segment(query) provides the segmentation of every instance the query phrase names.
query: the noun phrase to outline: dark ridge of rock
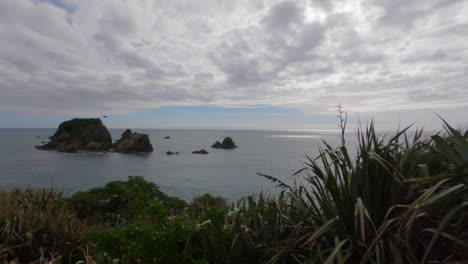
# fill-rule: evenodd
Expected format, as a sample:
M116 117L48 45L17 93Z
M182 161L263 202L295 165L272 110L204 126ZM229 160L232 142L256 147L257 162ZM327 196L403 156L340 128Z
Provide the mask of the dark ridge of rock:
M222 148L222 143L218 141L217 141L210 147L215 148Z
M147 134L133 133L129 128L122 133L121 137L118 141L113 144L113 148L115 152L128 153L148 152L152 152L153 148L150 142L149 138Z
M102 146L101 144L94 141L92 141L84 147L88 151L93 151L97 152L100 151L100 150Z
M170 139L170 136L166 136L166 137L163 138L165 139Z
M61 152L68 152L72 153L80 151L94 151L98 152L109 151L112 145L112 141L110 133L99 118L76 118L61 123L54 135L50 137L50 141L44 145L34 146L40 150L55 150Z
M127 129L121 134L121 138L127 138L132 136L133 134L131 130L129 129Z
M167 150L166 155L179 155L179 152L176 152L168 151Z
M207 154L210 152L205 151L207 150L202 149L200 150L194 151L191 153L196 154Z
M215 142L212 146L212 148L232 149L237 148L237 147L231 137L225 137L222 143L218 141Z

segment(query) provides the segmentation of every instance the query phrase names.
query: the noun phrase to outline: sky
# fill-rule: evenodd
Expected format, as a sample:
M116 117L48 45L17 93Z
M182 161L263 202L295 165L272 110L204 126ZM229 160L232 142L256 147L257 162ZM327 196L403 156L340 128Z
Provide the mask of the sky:
M350 126L375 118L379 128L388 129L413 123L431 129L441 128L440 115L455 126L466 126L468 122L468 0L223 0L2 0L0 4L0 127L56 127L60 122L73 117L106 117L105 123L108 127L155 128L282 129L337 129L336 106L340 103L348 114Z

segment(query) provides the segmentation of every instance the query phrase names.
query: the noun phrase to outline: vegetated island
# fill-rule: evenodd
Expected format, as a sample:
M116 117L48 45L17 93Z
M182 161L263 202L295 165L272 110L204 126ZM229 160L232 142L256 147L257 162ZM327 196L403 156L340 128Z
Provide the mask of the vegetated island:
M108 130L99 118L75 118L61 123L54 135L50 137L50 141L44 145L34 146L40 150L53 150L61 152L75 153L80 151L89 152L103 152L112 151L125 153L146 152L152 152L153 148L147 134L133 133L128 129L122 133L121 137L116 143L112 144L112 139Z
M306 179L301 185L291 186L276 177L261 174L284 190L278 197L267 197L261 194L248 196L230 204L221 198L207 194L196 198L190 203L167 195L160 191L156 184L145 181L142 177L131 177L126 181L109 182L106 186L76 193L69 198L52 189L24 189L0 192L0 259L6 263L242 263L462 263L468 259L468 138L446 123L446 135L437 134L425 139L421 130L408 134L405 129L388 138L379 137L372 123L369 127L358 131L358 147L356 156L351 158L345 142L336 148L326 144L316 159L310 158L301 171Z

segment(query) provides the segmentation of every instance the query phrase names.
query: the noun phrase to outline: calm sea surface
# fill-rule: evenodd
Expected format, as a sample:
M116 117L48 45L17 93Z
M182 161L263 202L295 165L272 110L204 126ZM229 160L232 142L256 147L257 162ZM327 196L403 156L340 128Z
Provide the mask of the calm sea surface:
M0 129L0 188L31 187L53 187L58 188L69 194L79 190L83 190L103 185L112 180L124 180L131 175L138 175L158 184L163 192L186 199L206 193L223 196L228 199L236 199L249 194L262 192L274 194L278 192L270 182L256 174L257 172L274 176L291 183L298 177L292 178L292 174L303 166L306 154L315 157L323 139L335 146L340 143L339 132L302 132L282 131L200 130L137 129L136 132L148 134L155 150L151 154L87 153L72 154L35 150L34 145L40 144L55 132L55 129ZM221 140L227 136L231 136L239 148L232 150L213 149L209 147L217 140ZM110 129L113 140L120 138L123 129ZM195 155L190 152L204 148L209 151L209 155ZM166 151L178 151L180 155L167 156ZM162 139L169 135L172 139Z

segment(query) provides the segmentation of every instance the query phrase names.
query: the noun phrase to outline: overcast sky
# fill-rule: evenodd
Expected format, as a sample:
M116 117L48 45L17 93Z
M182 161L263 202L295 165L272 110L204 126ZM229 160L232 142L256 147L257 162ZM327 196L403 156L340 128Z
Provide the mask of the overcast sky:
M353 118L359 117L363 120L374 116L383 127L395 127L400 122L435 128L441 123L431 111L439 113L455 125L466 125L468 121L468 0L299 0L293 1L267 0L0 0L0 127L51 127L68 117L109 115L108 125L112 127L135 126L139 127L276 128L294 129L336 127L335 107L340 102Z

